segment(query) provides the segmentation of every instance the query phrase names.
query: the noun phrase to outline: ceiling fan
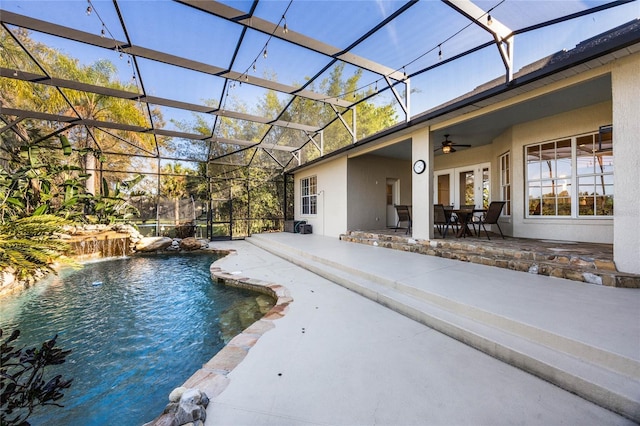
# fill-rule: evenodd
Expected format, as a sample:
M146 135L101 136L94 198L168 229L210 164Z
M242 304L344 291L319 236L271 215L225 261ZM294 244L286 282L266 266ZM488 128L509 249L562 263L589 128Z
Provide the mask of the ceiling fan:
M442 147L436 149L436 151L441 149L444 154L452 153L458 151L453 147L471 147L471 145L465 144L457 144L452 141L449 140L449 134L445 134L445 139L442 143Z

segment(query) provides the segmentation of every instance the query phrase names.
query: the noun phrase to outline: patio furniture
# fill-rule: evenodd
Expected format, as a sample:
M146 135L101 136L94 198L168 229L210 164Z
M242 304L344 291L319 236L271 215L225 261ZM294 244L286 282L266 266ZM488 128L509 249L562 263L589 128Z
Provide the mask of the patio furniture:
M394 232L398 229L401 222L407 222L407 229L405 235L409 233L411 229L412 223L409 206L405 205L395 205L396 212L398 217L398 220Z
M466 208L454 209L452 212L456 215L459 226L458 231L456 235L459 239L461 237L465 237L468 235L473 236L474 232L469 228L469 225L472 224L472 219L474 212L478 212L474 208L474 206L463 206Z
M505 201L496 201L490 203L485 215L482 216L478 224L478 237L480 234L480 226L483 228L488 239L491 240L484 224L494 225L498 226L501 236L504 240L504 236L499 225L498 220L502 212L503 208L506 203Z
M451 210L446 210L443 204L434 204L434 224L436 228L442 237L445 238L448 230L450 226L453 226L452 221L452 217Z

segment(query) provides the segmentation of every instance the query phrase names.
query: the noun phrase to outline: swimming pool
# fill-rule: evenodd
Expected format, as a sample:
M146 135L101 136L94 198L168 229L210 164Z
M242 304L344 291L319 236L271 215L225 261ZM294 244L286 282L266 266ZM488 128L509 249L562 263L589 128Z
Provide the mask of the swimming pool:
M145 255L87 264L79 271L67 271L17 296L0 301L0 326L7 336L15 327L21 330L20 345L35 346L59 333L58 346L64 349L73 349L66 363L51 371L74 380L61 402L65 408L47 407L34 413L28 420L33 425L140 425L157 417L167 404L169 392L181 384L223 347L225 343L263 315L274 303L266 296L214 283L210 278L209 267L217 257L204 254Z

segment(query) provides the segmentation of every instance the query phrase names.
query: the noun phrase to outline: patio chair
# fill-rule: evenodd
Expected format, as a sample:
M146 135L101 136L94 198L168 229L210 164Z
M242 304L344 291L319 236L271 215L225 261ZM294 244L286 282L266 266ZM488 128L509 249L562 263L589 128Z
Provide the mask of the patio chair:
M401 222L407 222L407 226L406 235L411 231L412 222L409 207L406 205L394 205L397 213L398 219L394 232L398 229Z
M498 220L502 212L503 208L506 203L505 201L495 201L491 202L487 210L486 214L481 217L478 223L478 236L480 236L480 226L484 230L487 237L490 241L490 238L485 226L486 224L493 225L497 226L501 236L504 240L504 236L499 225Z
M447 212L443 204L434 204L434 224L436 228L442 237L445 238L448 230L451 225L452 227L451 218L451 212Z

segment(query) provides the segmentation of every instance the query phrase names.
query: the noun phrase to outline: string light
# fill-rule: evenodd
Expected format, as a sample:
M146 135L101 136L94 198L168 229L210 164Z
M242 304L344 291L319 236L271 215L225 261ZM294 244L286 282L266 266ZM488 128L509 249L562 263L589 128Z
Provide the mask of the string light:
M106 26L105 22L102 18L98 12L98 10L93 7L91 0L87 0L89 4L86 10L87 15L91 15L92 12L95 12L95 16L97 17L101 24L101 29L100 33L102 38L104 38L108 35L112 39L116 46L113 49L118 55L120 59L124 59L124 55L127 54L127 65L132 68L132 82L140 92L142 90L138 83L138 80L136 76L136 69L132 63L132 56L126 52L122 48L115 39L113 35ZM140 98L138 98L138 102L140 102Z
M266 59L268 55L267 47L265 46L263 53L263 57Z
M438 60L442 61L443 58L442 45L455 37L475 22L469 22L468 24L432 48L423 53L401 67L395 70L396 72L401 70L403 73L402 81L406 81L409 77L406 71L406 67L416 62L428 54L432 52L437 48L438 52ZM490 12L507 0L501 0L498 4L489 10L486 15L487 21L487 25L492 25L493 21ZM374 93L378 94L378 89L377 85L378 81L376 79ZM368 83L368 84L361 88L370 87L373 83ZM330 101L332 98L325 98L326 101ZM360 88L356 88L354 92L360 90ZM390 74L385 77L389 77L392 75ZM351 92L345 92L346 95ZM356 98L355 93L353 98ZM482 18L481 16L478 20Z
M288 29L288 28L285 15L283 13L282 19L284 20L283 31L284 34L287 34L289 30Z

